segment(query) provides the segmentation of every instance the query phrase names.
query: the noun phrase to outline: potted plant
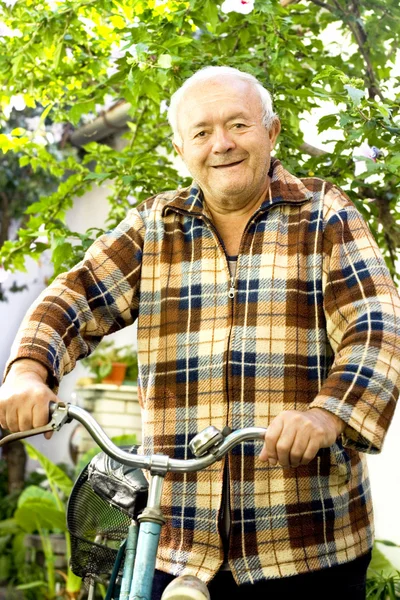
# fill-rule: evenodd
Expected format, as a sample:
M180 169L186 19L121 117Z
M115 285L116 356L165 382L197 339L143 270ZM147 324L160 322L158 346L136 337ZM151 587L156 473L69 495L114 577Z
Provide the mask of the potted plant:
M137 375L137 354L135 349L130 345L120 347L116 347L113 341L106 340L101 342L91 355L82 360L83 365L89 369L94 376L95 383L110 383L116 385L122 385L126 378L136 383Z

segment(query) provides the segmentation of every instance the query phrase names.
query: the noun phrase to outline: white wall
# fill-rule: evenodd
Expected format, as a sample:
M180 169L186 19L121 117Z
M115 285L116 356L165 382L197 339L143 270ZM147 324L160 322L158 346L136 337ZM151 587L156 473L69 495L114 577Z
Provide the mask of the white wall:
M2 334L2 342L0 346L0 369L2 374L10 352L12 343L22 319L31 305L46 286L46 278L53 272L48 257L44 256L39 264L27 259L27 273L17 273L11 277L11 281L15 280L20 285L27 284L28 288L26 291L9 294L9 302L0 302L0 319ZM67 214L67 223L72 230L83 232L89 227L103 227L108 211L108 205L106 198L109 193L108 183L92 190L81 198L78 198L73 209ZM51 440L45 440L43 436L31 438L30 442L42 452L49 456L56 463L61 462L70 463L69 444L70 437L76 425L72 424L63 427L61 431L54 435ZM79 362L76 369L62 380L58 396L60 400L67 402L71 400L71 396L75 388L77 379L89 373ZM136 326L132 326L109 336L119 345L132 344L136 347ZM28 469L35 468L36 464L29 462Z
M376 538L392 541L400 545L400 470L399 466L400 444L400 407L397 407L393 420L385 441L383 451L378 455L369 455L368 464L370 474L375 516ZM395 548L380 547L400 571L400 549Z

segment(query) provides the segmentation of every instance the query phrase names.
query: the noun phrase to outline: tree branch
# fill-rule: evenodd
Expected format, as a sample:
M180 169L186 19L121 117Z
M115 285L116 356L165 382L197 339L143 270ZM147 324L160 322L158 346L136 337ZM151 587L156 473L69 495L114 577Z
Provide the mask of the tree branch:
M311 0L311 2L327 10L333 14L339 14L344 22L349 28L358 46L364 61L366 70L365 82L368 87L369 93L369 97L372 98L376 95L384 102L384 98L378 84L378 80L375 74L370 55L370 50L367 37L365 31L360 22L361 17L359 9L358 0L354 0L349 3L350 13L347 13L342 7L337 0L333 0L334 6L323 2L320 0ZM350 20L349 15L355 17L355 24Z
M3 446L3 455L7 464L8 478L8 493L19 492L23 489L25 472L27 457L24 446L21 441L16 441L11 444Z
M312 145L305 142L299 147L300 151L311 156L317 157L320 156L327 154L327 152Z
M394 216L391 211L390 202L386 196L385 190L380 190L377 195L377 189L363 184L360 189L361 198L365 201L372 203L377 207L378 213L378 222L382 225L387 249L394 269L396 268L396 259L400 245L400 229Z
M312 3L317 5L329 11L330 12L334 12L333 7L330 5L325 3L320 0L311 0Z

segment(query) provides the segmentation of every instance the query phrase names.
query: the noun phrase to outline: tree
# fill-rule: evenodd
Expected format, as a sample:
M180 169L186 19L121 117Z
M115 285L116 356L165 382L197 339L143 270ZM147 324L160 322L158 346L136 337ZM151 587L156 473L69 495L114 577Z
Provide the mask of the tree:
M28 216L24 214L29 206L39 200L41 196L51 193L57 189L57 179L39 165L35 165L35 171L30 164L23 165L24 159L21 153L8 152L2 157L0 173L0 249L8 238L10 230L15 222L25 222ZM39 133L37 129L40 124L40 116L36 114L37 110L29 109L23 113L12 113L3 127L4 134L11 134L12 131L17 132L23 128L31 128L37 141L55 141L51 131L45 132L43 127ZM6 285L0 280L0 301L7 300L7 292L15 292L23 290L27 285L18 286L15 280L11 285L10 278L6 278ZM57 155L61 154L53 142L49 147L49 151ZM47 134L50 139L42 137ZM40 238L36 245L40 245ZM42 247L47 247L45 243Z
M255 0L227 0L222 4L213 0L44 0L38 5L31 1L5 0L0 8L0 105L4 110L14 98L41 112L42 123L70 123L77 128L109 98L127 103L129 118L125 149L119 151L93 142L86 145L84 154L55 157L46 145L37 143L29 130L18 128L10 134L0 134L0 148L6 156L17 152L20 166L43 172L61 181L56 191L29 205L16 241L6 240L0 252L0 260L6 270L22 269L26 255L40 255L43 245L32 246L32 241L47 235L56 273L75 264L99 232L90 230L82 236L67 229L64 216L75 200L94 184L109 179L114 183L107 228L119 222L133 202L140 202L153 193L187 184L172 165L171 135L163 108L171 93L189 76L202 66L225 64L243 69L257 76L272 93L283 127L277 153L288 169L302 177L314 173L343 187L365 216L394 277L396 254L400 241L398 192L400 157L399 83L393 71L400 35L400 8L397 0L304 0ZM317 128L338 139L330 152L313 147L301 130L303 116L319 106L325 107ZM363 143L376 149L356 176L353 155ZM335 27L343 45L325 44L326 32Z

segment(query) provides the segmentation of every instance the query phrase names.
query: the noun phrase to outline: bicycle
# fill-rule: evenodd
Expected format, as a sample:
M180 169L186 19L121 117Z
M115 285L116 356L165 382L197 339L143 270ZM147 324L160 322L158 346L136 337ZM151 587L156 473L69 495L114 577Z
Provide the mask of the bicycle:
M169 471L185 473L197 471L206 468L222 458L236 445L247 440L263 440L267 429L257 427L245 428L232 432L228 429L223 431L211 426L196 435L188 445L196 458L186 460L174 459L162 454L146 455L132 454L114 445L91 415L78 406L62 403L51 403L48 409L52 420L45 426L9 435L0 440L0 447L9 442L51 431L58 431L65 424L75 419L85 427L99 447L111 458L123 465L149 471L149 486L146 505L137 518L138 526L133 518L127 536L118 550L105 600L150 600L160 533L165 520L160 507L164 478ZM190 576L181 576L172 581L163 592L162 600L211 600L206 585L197 578ZM120 585L115 585L124 554L125 558ZM94 598L94 585L89 592L89 598Z

